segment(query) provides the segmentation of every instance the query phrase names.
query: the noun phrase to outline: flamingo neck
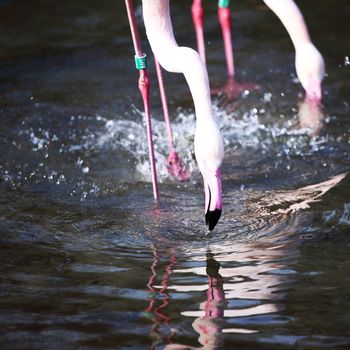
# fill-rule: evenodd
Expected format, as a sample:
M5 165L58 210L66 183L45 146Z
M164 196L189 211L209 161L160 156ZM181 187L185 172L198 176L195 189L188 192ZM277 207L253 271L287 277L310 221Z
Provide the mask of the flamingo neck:
M311 41L303 16L300 10L293 0L263 0L266 4L278 17L288 32L291 39L296 50L303 46Z
M201 124L213 123L214 119L211 101L209 82L206 68L198 53L194 50L186 47L179 47L174 36L170 14L169 4L169 0L143 0L143 15L147 36L153 52L162 67L170 72L179 73L183 73L188 84L194 103L197 121Z

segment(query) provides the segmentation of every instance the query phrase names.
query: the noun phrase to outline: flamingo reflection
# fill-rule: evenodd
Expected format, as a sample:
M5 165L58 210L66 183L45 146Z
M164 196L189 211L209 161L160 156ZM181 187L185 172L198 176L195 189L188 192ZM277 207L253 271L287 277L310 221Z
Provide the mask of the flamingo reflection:
M179 350L192 349L213 350L218 348L223 344L222 329L222 323L224 315L225 301L225 295L223 285L223 277L219 274L220 262L216 261L213 254L208 249L206 256L206 271L208 278L207 300L199 307L204 311L204 315L196 318L192 325L194 329L199 335L198 341L201 346L195 347L182 344L169 344L165 346L164 350Z
M300 102L298 108L298 112L300 127L308 129L309 136L317 136L320 132L322 128L323 124L324 116L323 109L321 103L310 100L307 96L303 101Z
M152 273L148 285L151 295L147 311L153 323L152 331L153 343L151 349L164 344L164 350L207 349L205 350L222 348L225 334L229 333L238 335L245 334L251 335L260 332L263 326L257 328L253 326L268 319L269 324L290 322L290 318L285 313L285 300L288 289L292 287L294 278L297 273L293 268L299 259L299 249L300 239L297 233L306 226L307 215L297 214L320 200L322 196L341 182L348 174L339 174L326 181L296 189L266 193L265 202L254 203L255 207L262 205L267 209L266 215L276 216L276 222L258 237L247 241L211 242L205 256L201 247L197 253L191 249L186 267L174 269L176 258L174 249L169 250L168 262L161 280L161 286L156 286L159 261L158 251L154 248L154 259L151 269ZM206 300L200 304L197 310L181 310L180 315L193 319L192 326L198 337L199 346L174 342L175 328L166 312L170 299L169 290L179 293L206 292ZM196 276L207 276L207 282L202 284L170 283L171 273L179 275ZM167 326L167 331L160 327L163 325Z

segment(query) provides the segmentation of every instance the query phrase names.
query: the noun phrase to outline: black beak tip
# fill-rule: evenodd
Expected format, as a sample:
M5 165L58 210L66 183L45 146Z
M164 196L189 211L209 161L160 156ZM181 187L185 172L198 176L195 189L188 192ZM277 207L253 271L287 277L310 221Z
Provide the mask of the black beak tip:
M218 209L216 209L213 211L208 210L205 215L205 221L210 231L212 231L218 222L220 218L222 210Z

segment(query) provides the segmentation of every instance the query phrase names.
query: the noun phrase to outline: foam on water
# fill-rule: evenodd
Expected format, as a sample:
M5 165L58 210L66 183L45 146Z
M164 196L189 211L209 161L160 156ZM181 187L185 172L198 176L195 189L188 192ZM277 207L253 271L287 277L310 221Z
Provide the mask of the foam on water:
M317 152L327 145L327 136L310 136L310 130L299 126L298 114L295 112L277 123L269 121L272 112L263 108L253 108L243 112L239 110L231 112L220 106L218 101L213 106L224 141L226 152L231 153L238 149L245 150L250 149L273 153L278 156L285 155L305 155ZM122 150L135 160L135 169L139 174L141 181L151 181L149 167L148 152L144 116L142 112L137 111L139 121L110 119L98 117L105 123L103 130L96 133L95 137L90 139L83 147L91 148ZM172 122L172 126L176 147L186 167L192 171L197 172L193 145L196 122L194 112L184 112L180 110ZM157 118L152 118L153 132L153 137L159 180L163 181L170 177L167 168L168 142L165 123Z

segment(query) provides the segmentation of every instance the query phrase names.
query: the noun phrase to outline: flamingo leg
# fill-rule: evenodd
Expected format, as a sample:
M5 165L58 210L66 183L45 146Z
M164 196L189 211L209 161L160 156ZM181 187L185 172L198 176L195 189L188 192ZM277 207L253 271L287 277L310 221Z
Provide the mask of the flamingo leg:
M194 23L196 33L197 45L198 51L203 62L206 63L205 47L204 40L204 36L203 23L204 13L202 5L202 0L193 0L192 7L191 7L193 23Z
M227 79L224 85L218 88L214 88L211 90L212 94L222 93L225 94L228 100L234 100L238 98L244 90L250 90L259 88L255 83L240 83L235 80L235 73L234 60L232 40L231 29L231 11L229 7L230 0L218 0L218 15L221 28L224 45L226 63L227 71Z
M233 48L232 44L231 27L231 11L229 7L230 0L218 0L218 15L223 37L226 61L228 78L234 78L235 73L234 66Z
M131 31L135 53L135 59L136 67L139 71L139 78L138 85L143 101L146 118L146 125L149 154L151 169L152 181L153 187L153 191L155 203L158 207L159 201L158 183L157 181L156 164L152 136L152 130L150 110L149 97L150 82L149 75L147 70L146 55L142 51L140 36L138 30L132 0L125 0L126 7Z
M167 160L168 162L168 170L170 174L178 178L182 181L188 180L189 175L189 171L183 170L181 158L178 155L176 151L174 141L171 124L170 120L166 96L161 68L156 58L154 57L159 87L162 104L164 118L166 126L168 138L169 155Z

